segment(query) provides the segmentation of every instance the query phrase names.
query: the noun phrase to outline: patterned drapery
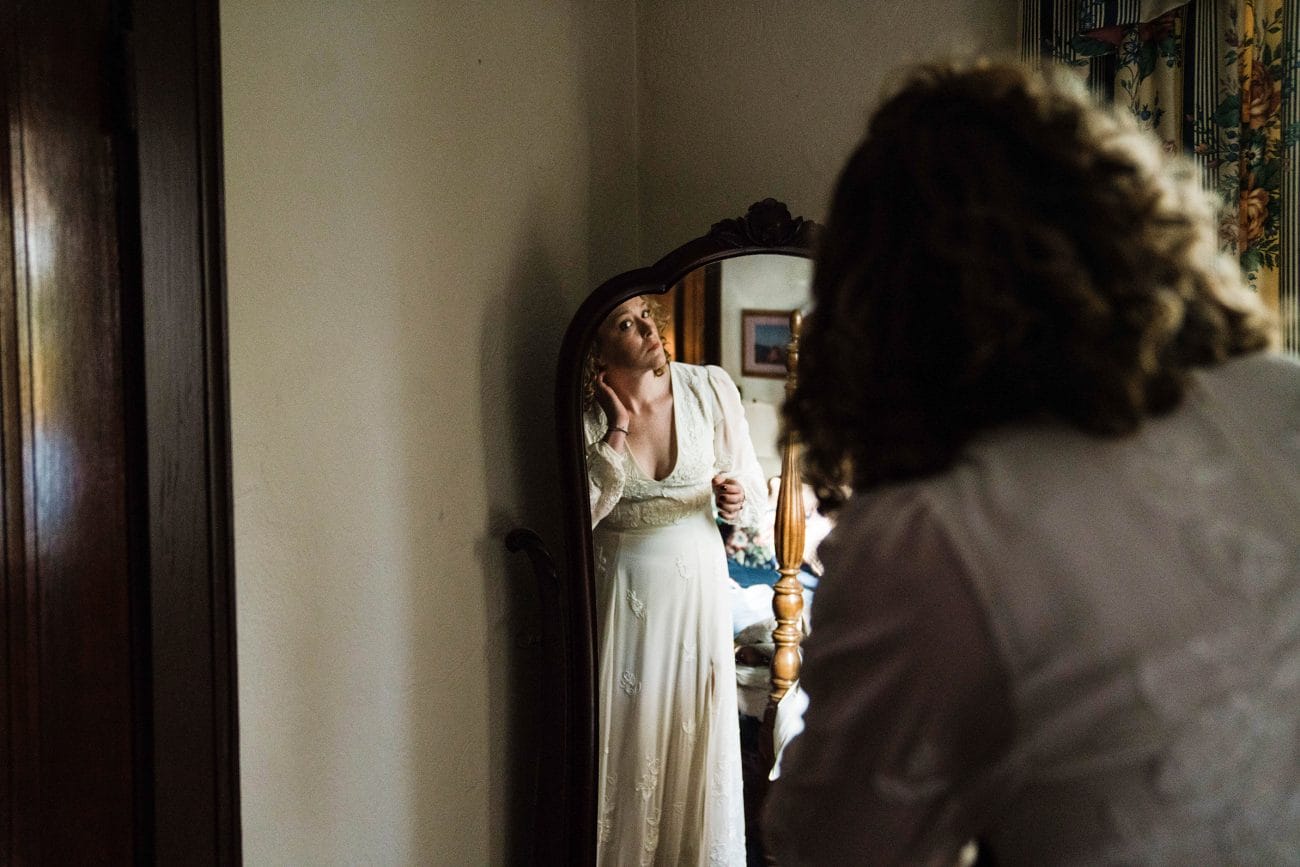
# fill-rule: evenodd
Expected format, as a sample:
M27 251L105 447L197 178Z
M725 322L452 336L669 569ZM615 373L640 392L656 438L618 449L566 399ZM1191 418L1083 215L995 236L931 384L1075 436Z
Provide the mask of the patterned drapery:
M1300 95L1296 94L1297 47L1300 43L1300 9L1292 0L1021 0L1019 42L1022 59L1035 66L1048 58L1075 68L1095 92L1124 106L1171 151L1191 152L1200 166L1204 183L1221 194L1225 205L1219 231L1224 247L1235 253L1250 284L1281 317L1284 347L1295 353L1300 350L1300 169L1291 163L1300 130Z

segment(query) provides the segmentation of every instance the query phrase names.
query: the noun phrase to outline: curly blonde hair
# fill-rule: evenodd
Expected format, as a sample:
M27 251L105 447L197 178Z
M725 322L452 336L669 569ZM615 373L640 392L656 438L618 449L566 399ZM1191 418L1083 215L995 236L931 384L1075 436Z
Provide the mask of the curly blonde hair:
M595 379L603 368L598 361L599 349L598 337L593 337L592 343L584 357L582 372L583 394L583 411L590 410L595 404ZM661 370L666 370L672 359L668 341L664 334L665 330L671 326L671 318L657 299L647 296L634 296L619 304L641 297L646 300L664 348L665 364Z
M847 487L859 490L936 473L950 466L964 445L982 430L1035 417L1053 417L1100 436L1129 434L1147 417L1171 412L1182 400L1189 369L1268 347L1274 341L1274 322L1217 247L1215 213L1189 162L1170 158L1124 114L1099 108L1075 82L1041 76L1009 63L920 66L874 114L867 135L841 173L816 264L812 311L804 324L798 386L784 406L786 428L804 443L806 473L825 509L842 504Z

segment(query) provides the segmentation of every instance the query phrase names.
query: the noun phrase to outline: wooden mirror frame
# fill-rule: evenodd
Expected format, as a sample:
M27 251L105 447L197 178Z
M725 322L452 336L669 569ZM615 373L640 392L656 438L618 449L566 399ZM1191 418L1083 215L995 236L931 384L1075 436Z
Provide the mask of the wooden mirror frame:
M554 698L557 704L540 763L536 848L537 863L594 864L596 855L597 797L597 690L593 542L582 421L583 402L582 373L585 352L602 320L619 304L633 296L664 294L687 274L710 263L754 254L784 254L811 259L820 230L818 223L791 215L785 204L770 198L752 204L744 216L715 223L709 232L678 247L649 267L632 270L605 281L581 304L563 338L557 369L556 402L562 518L567 568L558 584L558 604L551 616L558 618L559 670Z

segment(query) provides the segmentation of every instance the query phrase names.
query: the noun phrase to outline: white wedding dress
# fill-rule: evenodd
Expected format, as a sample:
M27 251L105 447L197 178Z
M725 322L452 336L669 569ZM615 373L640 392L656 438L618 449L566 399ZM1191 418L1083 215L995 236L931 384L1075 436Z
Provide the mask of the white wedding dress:
M671 363L677 462L665 479L655 481L638 467L629 453L620 454L603 442L607 422L598 407L584 416L596 562L599 693L598 865L744 865L746 861L734 654L725 555L713 512L711 478L718 473L736 479L745 490L746 504L736 524L754 524L766 494L736 386L721 368Z

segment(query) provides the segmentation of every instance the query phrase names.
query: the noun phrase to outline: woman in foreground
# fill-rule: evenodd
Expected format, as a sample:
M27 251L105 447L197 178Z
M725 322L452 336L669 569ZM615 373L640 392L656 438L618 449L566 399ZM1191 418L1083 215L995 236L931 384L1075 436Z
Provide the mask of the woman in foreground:
M1083 93L1008 64L921 68L877 112L839 181L814 282L814 309L806 321L798 389L784 408L789 429L806 445L806 471L825 507L843 507L821 554L827 570L814 603L817 628L807 642L802 684L810 699L805 732L790 745L764 815L770 848L779 864L954 864L964 842L978 836L997 864L1279 864L1300 860L1300 365L1272 352L1272 321L1217 250L1215 218L1188 165L1172 164L1125 119L1094 106Z

